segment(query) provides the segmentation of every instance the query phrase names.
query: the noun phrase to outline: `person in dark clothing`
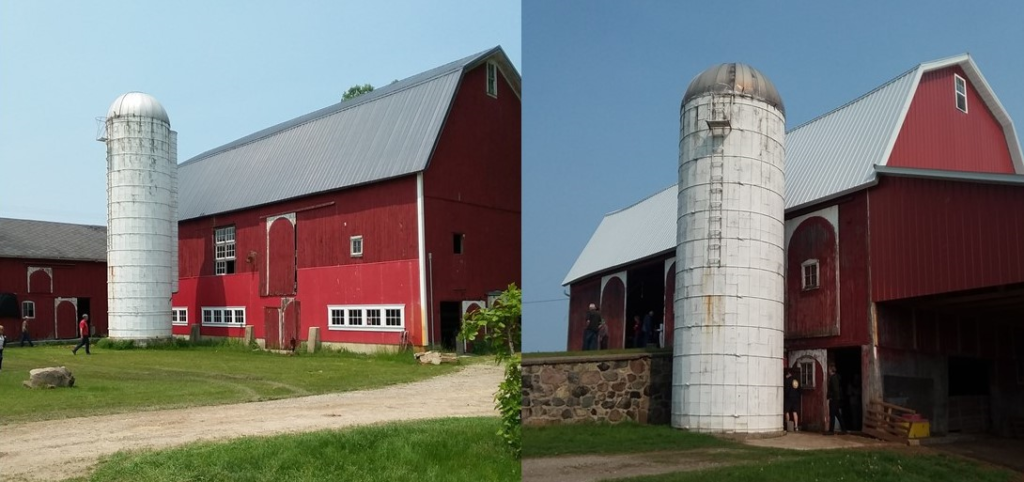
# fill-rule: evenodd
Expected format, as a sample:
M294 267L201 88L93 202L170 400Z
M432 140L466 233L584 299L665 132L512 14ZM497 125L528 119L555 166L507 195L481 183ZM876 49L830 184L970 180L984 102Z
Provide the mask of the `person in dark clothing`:
M80 341L76 347L72 350L73 354L77 354L77 350L84 346L87 355L90 355L89 324L88 326L89 315L83 314L79 324Z
M642 337L640 343L637 345L642 348L646 347L647 343L651 341L654 311L652 310L647 313L644 317L641 326Z
M643 347L644 335L642 331L642 327L640 317L639 315L634 315L633 322L633 347Z
M604 323L599 312L598 312L595 304L591 303L586 315L586 324L583 336L583 350L596 350L598 347L598 333L600 328Z
M784 383L784 410L786 426L786 430L789 430L788 422L793 421L793 431L799 431L799 416L801 400L800 401L801 394L799 388L800 386L799 381L794 375L794 368L786 369Z
M827 385L827 396L829 408L828 435L835 434L835 426L836 422L841 420L842 412L841 406L844 398L842 394L843 388L842 382L834 364L829 364L829 375ZM841 432L845 432L845 426L840 425Z

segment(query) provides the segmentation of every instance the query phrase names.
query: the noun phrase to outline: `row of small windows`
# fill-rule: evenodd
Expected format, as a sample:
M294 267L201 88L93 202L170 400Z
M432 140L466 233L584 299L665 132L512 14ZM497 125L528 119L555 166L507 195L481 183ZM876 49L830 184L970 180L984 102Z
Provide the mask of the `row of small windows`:
M236 243L234 226L215 228L214 240L215 275L235 274ZM350 236L350 256L354 258L362 258L364 251L364 241L362 235ZM453 254L460 254L464 253L464 233L453 233Z
M404 329L404 305L352 305L348 306L328 306L328 327L333 330L354 329L379 330L399 330ZM202 307L202 326L245 326L245 307ZM188 325L188 309L181 307L172 308L172 325Z

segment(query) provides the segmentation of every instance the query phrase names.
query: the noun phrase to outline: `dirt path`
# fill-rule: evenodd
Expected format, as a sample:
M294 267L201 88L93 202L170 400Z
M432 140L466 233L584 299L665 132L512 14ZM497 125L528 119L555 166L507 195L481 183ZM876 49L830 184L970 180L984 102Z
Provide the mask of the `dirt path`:
M687 471L701 470L730 464L712 459L709 454L734 452L728 449L708 449L704 450L672 451L629 454L578 455L540 458L527 458L522 460L522 482L586 482Z
M113 415L20 424L0 427L0 481L58 480L81 475L102 456L126 449L164 448L199 441L230 439L236 437L310 431L402 420L448 417L495 415L493 396L503 376L502 368L489 364L469 365L456 373L417 382L372 390L261 402Z

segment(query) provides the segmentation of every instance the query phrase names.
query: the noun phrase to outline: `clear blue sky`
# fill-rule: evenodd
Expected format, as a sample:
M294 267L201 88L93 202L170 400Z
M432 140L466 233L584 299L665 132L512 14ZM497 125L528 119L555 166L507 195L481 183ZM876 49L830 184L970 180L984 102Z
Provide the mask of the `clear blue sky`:
M531 73L524 83L523 150L523 251L524 351L564 351L568 305L561 282L605 213L623 208L677 181L679 102L691 78L716 63L746 62L770 77L784 98L788 127L796 126L858 97L920 63L969 52L1021 132L1024 121L1024 1L976 2L943 1L911 2L732 1L724 2L631 1L561 1L525 0L523 7L523 48Z
M500 45L521 73L521 6L518 0L360 1L343 0L253 1L96 1L4 0L0 2L0 217L103 225L106 221L106 184L105 145L96 141L96 117L104 117L112 101L130 90L150 93L163 104L178 135L178 162L254 132L338 102L345 91L354 84L383 85Z

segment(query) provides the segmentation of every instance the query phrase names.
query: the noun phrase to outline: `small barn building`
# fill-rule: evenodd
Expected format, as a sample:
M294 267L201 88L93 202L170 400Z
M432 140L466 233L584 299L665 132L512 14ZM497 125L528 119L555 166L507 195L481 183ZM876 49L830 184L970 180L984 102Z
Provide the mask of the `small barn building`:
M806 429L822 429L828 414L824 383L827 366L833 363L846 382L848 425L857 430L869 400L878 399L915 409L931 421L932 432L991 432L1007 435L1012 420L1024 420L1024 162L1012 121L970 56L963 55L918 65L857 99L789 131L786 136L785 269L786 365L799 369L804 388L802 408ZM586 305L597 302L611 330L610 348L631 347L633 316L653 311L664 323L663 346L681 342L673 337L677 188L675 184L632 205L606 215L563 281L570 289L568 350L580 350Z
M92 333L98 336L105 336L107 331L106 238L106 227L18 219L0 218L0 322L4 327L9 344L21 338L21 318L29 318L29 334L35 340L58 339L75 339L78 335L78 318L89 313Z
M443 345L453 348L463 312L483 306L489 293L520 283L521 78L501 48L495 47L252 134L189 159L179 165L179 290L172 298L174 335L188 335L196 325L203 336L244 337L247 329L265 347L287 349L305 341L314 326L324 344L364 351L385 347Z

